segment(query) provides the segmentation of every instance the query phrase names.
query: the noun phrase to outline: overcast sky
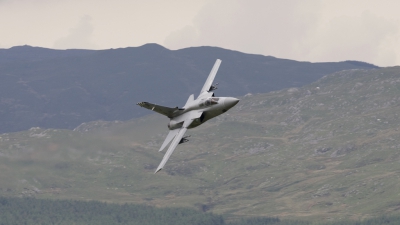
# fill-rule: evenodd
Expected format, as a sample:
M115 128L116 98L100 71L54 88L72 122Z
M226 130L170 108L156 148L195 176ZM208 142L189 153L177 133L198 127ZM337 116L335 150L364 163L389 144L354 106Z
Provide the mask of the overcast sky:
M382 66L400 65L400 1L396 0L192 0L36 0L0 0L0 48L8 48L19 45L28 45L60 49L78 48L89 49L102 49L138 46L148 43L158 43L170 49L179 49L194 46L216 46L248 53L253 53L297 60L317 62L326 61L360 60Z

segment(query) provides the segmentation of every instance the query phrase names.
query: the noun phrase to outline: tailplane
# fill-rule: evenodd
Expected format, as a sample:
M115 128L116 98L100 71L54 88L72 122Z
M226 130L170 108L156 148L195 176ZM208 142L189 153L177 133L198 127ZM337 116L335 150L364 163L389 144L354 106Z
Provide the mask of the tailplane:
M159 152L160 152L169 144L179 131L179 129L174 129L176 130L170 130L160 149L159 148Z
M173 108L162 106L147 102L140 102L136 104L142 107L156 112L166 116L170 118L172 118L178 114L180 110L184 110L177 107L175 108Z

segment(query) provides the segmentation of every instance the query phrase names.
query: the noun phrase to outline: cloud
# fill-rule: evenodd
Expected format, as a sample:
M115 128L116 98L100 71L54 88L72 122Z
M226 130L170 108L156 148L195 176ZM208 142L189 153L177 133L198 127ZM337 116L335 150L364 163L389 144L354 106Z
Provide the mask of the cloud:
M194 43L198 42L199 36L199 32L194 26L188 25L183 28L175 31L172 31L165 39L164 44L169 47L175 49L181 48L186 46L190 46Z
M69 30L69 34L65 37L61 38L56 41L55 42L53 46L57 49L73 49L71 48L80 49L95 49L98 47L92 42L91 38L94 30L93 26L91 22L92 18L90 16L86 15L81 18L76 27L73 28Z
M252 53L261 54L304 61L312 61L316 62L327 61L359 60L384 66L400 64L400 49L399 16L393 11L388 10L382 4L368 3L356 0L347 2L308 0L284 0L280 1L268 0L264 1L223 0L209 2L198 13L189 26L172 32L165 38L164 43L169 48L176 49L191 46L200 46L204 45L217 46Z
M168 48L177 49L194 46L217 46L249 53L271 55L276 57L315 62L328 61L359 60L383 66L400 65L400 16L398 12L400 1L396 0L369 1L361 0L349 0L345 1L329 0L221 0L215 1L209 0L187 1L183 0L169 1L142 1L120 0L116 1L76 0L61 1L47 0L0 0L0 20L5 22L0 24L2 47L8 47L27 44L35 46L52 47L63 49L72 48L86 48L93 49L138 46L151 42L163 44Z
M209 3L200 11L192 22L193 26L190 31L195 30L197 34L196 38L192 39L192 45L209 45L242 50L248 52L261 53L281 57L285 57L285 52L292 51L293 47L299 44L315 25L316 21L316 17L315 12L319 6L318 1L314 4L308 4L312 1L293 1L289 0L283 1L248 1L238 0L226 1L214 1ZM184 29L176 31L166 38L165 44L169 47L175 48L182 47L189 40L186 38L188 29ZM176 34L182 34L181 38Z

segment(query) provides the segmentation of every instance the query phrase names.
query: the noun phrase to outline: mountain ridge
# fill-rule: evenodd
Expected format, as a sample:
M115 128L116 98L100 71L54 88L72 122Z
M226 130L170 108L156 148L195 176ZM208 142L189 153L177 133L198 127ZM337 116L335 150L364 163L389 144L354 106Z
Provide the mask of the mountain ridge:
M25 130L34 127L72 129L84 122L99 120L127 120L149 114L134 105L138 102L147 101L168 106L179 106L185 102L188 96L200 90L216 58L221 58L223 61L215 81L220 83L218 90L221 96L240 96L250 93L263 93L284 88L301 86L312 82L325 75L342 70L360 68L369 69L377 67L369 64L349 62L327 63L308 63L282 59L267 56L247 54L215 47L196 47L172 51L156 44L149 44L137 47L103 50L55 50L30 47L18 47L0 51L0 76L2 80L0 84L0 133Z

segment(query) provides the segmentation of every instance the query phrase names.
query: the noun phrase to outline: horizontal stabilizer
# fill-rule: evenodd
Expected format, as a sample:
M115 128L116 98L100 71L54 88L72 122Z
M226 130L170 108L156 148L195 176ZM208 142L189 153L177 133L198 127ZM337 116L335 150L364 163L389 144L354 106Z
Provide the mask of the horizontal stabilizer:
M163 151L165 147L169 144L179 131L179 129L174 129L176 130L170 130L160 149L159 148L159 152Z
M181 129L177 129L175 130L179 130L168 149L163 158L160 164L156 170L155 173L159 172L164 166L170 157L177 146L181 140L183 136L187 130L187 127L194 121L191 119L186 119Z
M155 172L156 173L162 169L172 154L176 147L179 143L187 129L188 128L181 128L175 138L172 142L162 160L160 164Z
M166 116L170 118L174 117L175 113L179 112L179 110L183 110L178 108L173 108L162 106L147 102L140 102L136 104L142 107L156 112Z

